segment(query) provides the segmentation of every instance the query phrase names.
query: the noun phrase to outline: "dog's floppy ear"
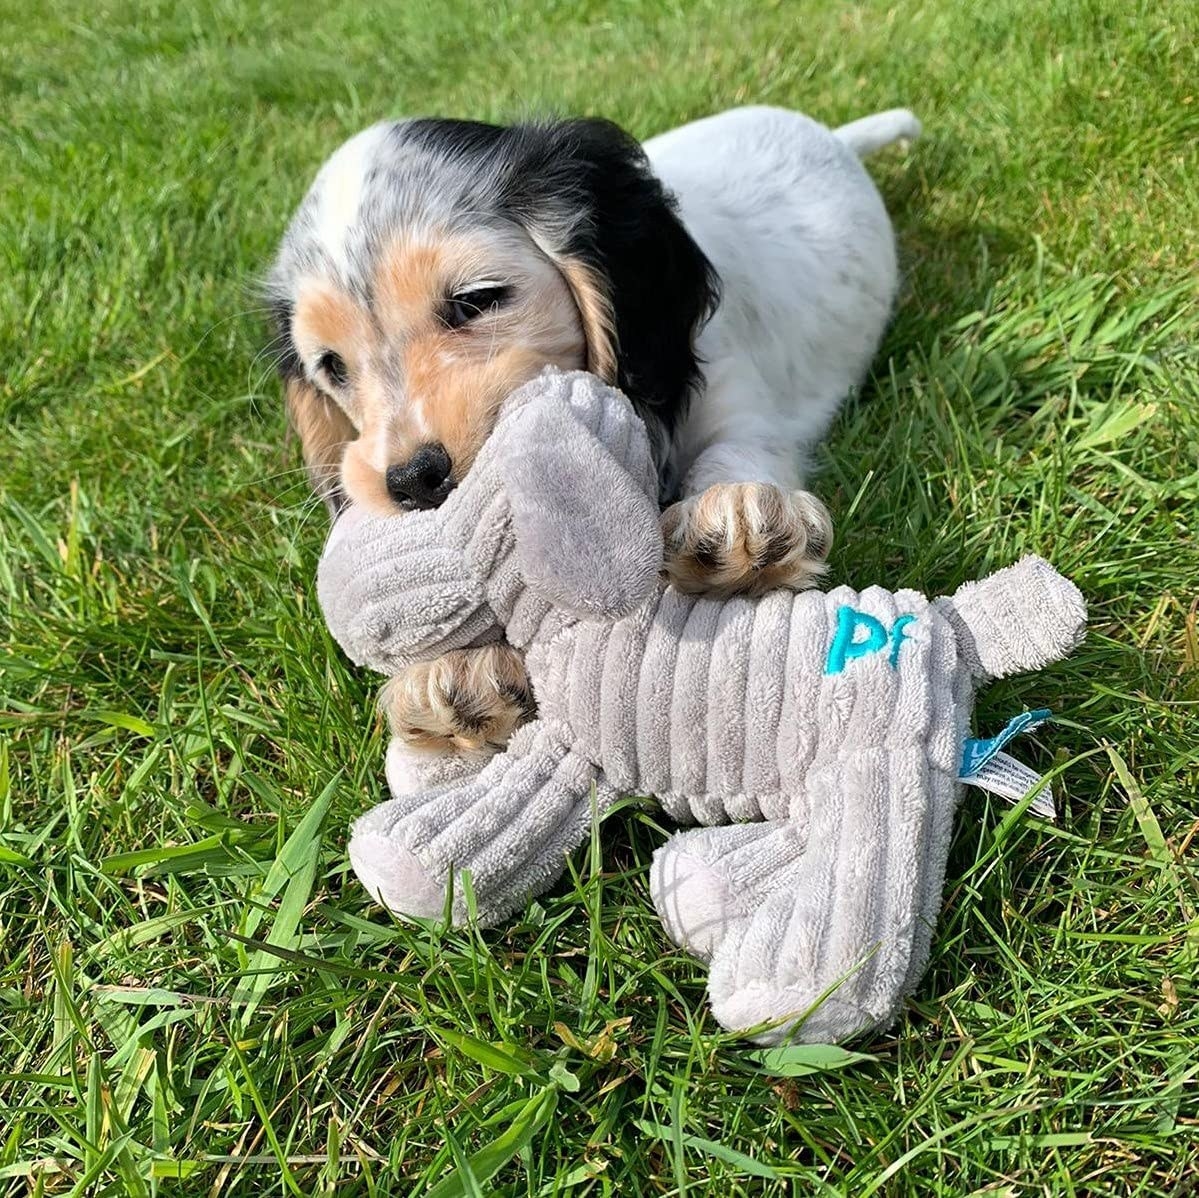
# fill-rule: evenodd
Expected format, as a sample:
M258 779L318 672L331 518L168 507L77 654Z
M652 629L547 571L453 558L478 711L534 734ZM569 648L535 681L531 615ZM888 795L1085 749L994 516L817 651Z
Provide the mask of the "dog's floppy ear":
M309 482L314 492L324 500L331 516L336 517L348 501L340 486L340 468L346 445L356 438L355 430L349 419L333 401L319 391L306 376L292 337L291 324L293 308L289 300L277 299L271 305L277 351L277 367L284 386L286 408L289 426L299 439Z
M626 392L644 416L668 435L683 416L702 373L694 339L719 302L719 280L715 270L680 219L675 199L656 176L641 145L629 134L607 120L578 118L540 125L515 126L508 132L514 166L506 183L505 203L562 273L575 299L585 337L587 369Z
M346 502L340 483L340 467L346 444L354 439L355 431L348 418L332 401L322 394L305 377L294 375L285 380L286 404L289 422L299 439L310 484L316 494L324 500L332 515L336 516Z
M621 396L604 388L618 398L623 411L609 403L582 410L553 395L531 401L506 424L503 466L515 537L517 559L524 581L556 605L582 617L616 619L636 609L655 589L662 563L663 545L645 430ZM596 379L577 376L598 387Z

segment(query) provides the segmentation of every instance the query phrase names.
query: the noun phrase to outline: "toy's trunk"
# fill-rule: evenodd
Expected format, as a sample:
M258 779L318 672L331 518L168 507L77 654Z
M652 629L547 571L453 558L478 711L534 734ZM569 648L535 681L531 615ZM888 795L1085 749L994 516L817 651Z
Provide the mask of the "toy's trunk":
M950 598L937 599L935 605L956 629L961 654L977 679L986 680L1036 670L1067 656L1084 638L1086 622L1086 607L1079 589L1040 557L1030 556L983 579L965 584Z

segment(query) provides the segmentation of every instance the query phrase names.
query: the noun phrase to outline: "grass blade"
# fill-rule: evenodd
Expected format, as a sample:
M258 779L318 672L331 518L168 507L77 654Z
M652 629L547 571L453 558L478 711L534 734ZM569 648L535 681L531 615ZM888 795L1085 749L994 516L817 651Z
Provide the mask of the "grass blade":
M776 1169L726 1145L684 1132L677 1134L675 1128L644 1120L637 1120L635 1124L643 1133L656 1139L689 1147L708 1156L714 1157L731 1165L742 1175L777 1181L781 1176Z
M320 862L321 830L327 810L340 782L340 773L331 780L289 837L269 870L257 897L260 905L247 914L245 926L256 930L264 915L265 905L281 892L281 898L265 942L268 946L294 950L300 943L298 930L303 913L309 902ZM256 951L247 964L248 979L240 989L238 997L243 1004L241 1019L244 1027L279 974L277 959L264 948Z
M466 1158L465 1166L433 1186L427 1193L426 1198L468 1198L473 1193L487 1193L477 1188L483 1186L530 1143L535 1135L549 1123L557 1104L557 1088L550 1087L535 1095L515 1118L507 1130L487 1145Z

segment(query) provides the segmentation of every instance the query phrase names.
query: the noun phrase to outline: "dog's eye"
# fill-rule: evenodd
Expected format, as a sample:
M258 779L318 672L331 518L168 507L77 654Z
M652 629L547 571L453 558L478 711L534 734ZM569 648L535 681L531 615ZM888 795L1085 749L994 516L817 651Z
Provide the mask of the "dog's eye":
M342 357L333 351L326 351L320 357L317 364L318 371L325 373L335 386L340 387L345 386L348 380L348 370Z
M501 285L497 285L461 292L447 300L439 314L443 324L452 329L461 327L485 312L501 307L511 296L511 288Z

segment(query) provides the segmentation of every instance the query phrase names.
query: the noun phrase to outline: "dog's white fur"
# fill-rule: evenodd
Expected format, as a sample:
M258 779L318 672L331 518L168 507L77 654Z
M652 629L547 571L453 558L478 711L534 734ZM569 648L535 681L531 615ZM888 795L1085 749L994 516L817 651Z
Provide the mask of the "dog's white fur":
M696 121L649 140L644 147L658 176L676 194L685 226L713 263L722 281L722 301L697 341L706 380L674 438L671 465L682 496L696 495L715 483L766 482L791 490L802 487L807 450L824 436L842 401L863 379L889 319L899 283L893 227L878 192L859 158L896 140L917 138L921 125L906 109L883 112L832 131L801 113L770 107L745 107Z

